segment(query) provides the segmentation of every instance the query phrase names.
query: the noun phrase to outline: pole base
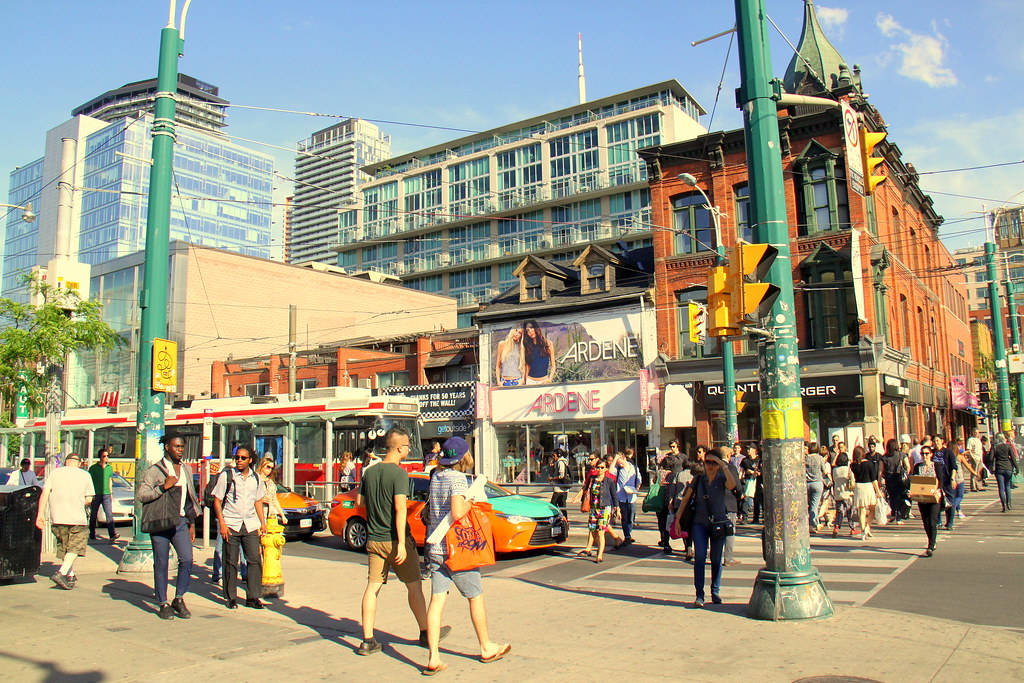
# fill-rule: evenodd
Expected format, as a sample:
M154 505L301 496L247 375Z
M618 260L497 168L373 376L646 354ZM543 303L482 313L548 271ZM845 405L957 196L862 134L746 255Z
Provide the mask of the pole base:
M136 575L153 574L153 556L152 547L147 534L146 541L132 541L127 547L118 565L117 573L125 575Z
M817 571L813 569L807 572L776 572L761 568L755 581L753 592L749 601L747 614L750 618L773 621L828 618L834 614L834 608Z
M280 583L270 584L263 584L262 589L262 596L267 597L284 598L284 582Z

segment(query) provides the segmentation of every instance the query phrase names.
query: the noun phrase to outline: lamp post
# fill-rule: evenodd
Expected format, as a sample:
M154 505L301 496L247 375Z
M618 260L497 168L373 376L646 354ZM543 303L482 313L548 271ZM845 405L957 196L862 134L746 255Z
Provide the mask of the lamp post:
M175 131L175 112L178 75L178 58L183 53L185 20L191 0L184 0L180 16L180 31L175 25L178 0L169 0L168 25L162 29L161 34L152 134L152 162L149 185L143 286L140 295L141 316L137 382L136 455L135 482L135 513L133 521L133 539L123 555L118 568L118 573L142 573L151 571L153 558L150 537L140 529L142 508L138 494L145 471L162 457L162 448L159 442L164 433L165 392L154 390L154 340L167 336L168 279L169 275L169 231Z
M731 446L739 440L737 411L733 341L729 338L723 338L721 342L722 350L724 397L724 402L726 417L726 437L727 445ZM712 218L715 233L716 265L725 265L727 259L721 231L721 210L713 204L704 190L697 185L696 178L690 173L681 173L676 177L685 184L694 188L704 199L708 210Z
M0 207L8 207L23 210L22 219L24 222L31 223L35 221L38 215L33 210L31 201L23 206L12 204L0 203Z

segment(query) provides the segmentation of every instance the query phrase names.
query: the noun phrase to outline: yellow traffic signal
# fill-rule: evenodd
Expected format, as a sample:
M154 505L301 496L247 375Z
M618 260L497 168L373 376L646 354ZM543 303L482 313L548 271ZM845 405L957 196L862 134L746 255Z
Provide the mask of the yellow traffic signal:
M875 147L887 137L885 132L870 132L862 128L860 132L864 179L864 193L868 195L872 194L876 186L888 178L883 175L875 175L875 169L884 162L884 158L871 156Z
M741 243L737 246L735 255L730 262L732 270L733 294L732 326L740 328L750 324L759 324L762 319L770 314L771 308L781 291L777 285L763 282L779 252L772 245Z
M708 310L706 306L698 302L690 301L688 305L689 337L689 341L694 344L702 345L706 342Z
M730 277L729 267L719 266L710 270L708 278L708 311L707 318L708 334L713 337L721 337L737 335L741 332L731 324L733 302L734 282Z
M737 414L742 413L747 403L743 400L747 392L743 391L735 391L735 405Z

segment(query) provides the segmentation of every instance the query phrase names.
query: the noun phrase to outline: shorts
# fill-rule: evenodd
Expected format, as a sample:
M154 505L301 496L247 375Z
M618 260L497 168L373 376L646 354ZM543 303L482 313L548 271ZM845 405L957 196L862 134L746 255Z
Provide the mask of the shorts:
M56 540L56 558L61 561L67 552L73 553L79 556L84 556L87 548L88 534L88 527L85 525L75 525L53 524L51 526L52 532Z
M419 565L419 558L415 544L411 536L405 538L406 560L403 564L396 564L396 548L393 541L368 541L366 547L369 571L368 576L370 582L377 582L386 583L389 569L393 570L400 580L404 583L409 584L421 581Z
M477 598L483 594L480 569L476 569L459 572L452 572L444 563L432 558L428 557L427 565L431 578L431 595L448 593L453 583L464 598L471 599Z

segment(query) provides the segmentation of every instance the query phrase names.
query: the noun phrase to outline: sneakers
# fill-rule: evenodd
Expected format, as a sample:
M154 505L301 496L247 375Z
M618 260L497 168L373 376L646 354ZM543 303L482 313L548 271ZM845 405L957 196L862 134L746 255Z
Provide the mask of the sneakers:
M171 606L177 617L184 619L188 619L192 616L186 605L182 597L177 597L172 601Z
M711 597L713 605L714 604L722 604L722 600L720 596L716 594L713 593Z
M962 511L958 511L957 513L957 517L960 519L964 519L966 517Z
M69 577L59 572L57 572L50 577L55 584L62 589L67 590L73 590L74 584Z
M374 638L368 640L364 639L360 644L356 652L358 655L367 656L382 651L382 644Z
M696 598L693 604L694 608L703 608L705 603L704 599L700 597Z
M166 603L161 604L159 608L158 615L161 619L170 620L174 618L175 614L175 610L171 606L171 605L165 602Z
M418 644L422 647L429 647L428 639L426 630L421 630L419 635ZM451 633L451 626L447 625L443 625L440 629L439 636L439 641L444 639Z

